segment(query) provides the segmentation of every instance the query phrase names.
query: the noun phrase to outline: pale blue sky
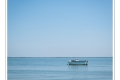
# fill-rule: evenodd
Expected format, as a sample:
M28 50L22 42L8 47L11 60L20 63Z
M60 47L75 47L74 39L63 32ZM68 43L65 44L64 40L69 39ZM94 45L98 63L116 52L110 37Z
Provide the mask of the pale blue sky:
M8 30L8 57L112 57L112 0L8 0Z

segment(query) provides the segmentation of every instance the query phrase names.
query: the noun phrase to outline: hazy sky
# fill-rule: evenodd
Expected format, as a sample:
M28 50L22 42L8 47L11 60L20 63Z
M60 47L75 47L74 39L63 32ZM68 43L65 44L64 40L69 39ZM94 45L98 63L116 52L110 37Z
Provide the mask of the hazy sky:
M8 57L112 57L112 0L8 0L8 29Z

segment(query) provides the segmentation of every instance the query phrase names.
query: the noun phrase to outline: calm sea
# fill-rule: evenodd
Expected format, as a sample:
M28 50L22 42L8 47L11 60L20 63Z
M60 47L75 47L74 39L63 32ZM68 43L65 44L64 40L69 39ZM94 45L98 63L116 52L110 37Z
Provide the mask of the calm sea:
M88 63L87 67L86 65L67 65L67 61L73 59L77 59L75 58L12 58L14 57L10 58L9 56L8 60L7 71L7 79L10 80L113 80L113 62L111 57L107 58L108 57L96 58L90 58L86 57L82 58L78 58L78 59L83 60L88 60Z

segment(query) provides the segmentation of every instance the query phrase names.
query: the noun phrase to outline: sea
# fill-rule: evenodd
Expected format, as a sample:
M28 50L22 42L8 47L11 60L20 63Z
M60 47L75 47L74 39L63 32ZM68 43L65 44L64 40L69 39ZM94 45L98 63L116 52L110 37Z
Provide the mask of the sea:
M7 80L113 80L113 58L111 57L8 57L7 60ZM71 59L88 60L88 65L66 65L68 64L68 60L72 60Z

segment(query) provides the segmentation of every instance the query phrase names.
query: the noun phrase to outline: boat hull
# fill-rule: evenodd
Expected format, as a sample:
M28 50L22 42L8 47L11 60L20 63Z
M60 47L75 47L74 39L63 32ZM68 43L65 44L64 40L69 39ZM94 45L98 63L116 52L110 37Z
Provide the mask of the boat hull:
M68 61L68 65L87 65L88 63L88 61L75 61L77 62Z

